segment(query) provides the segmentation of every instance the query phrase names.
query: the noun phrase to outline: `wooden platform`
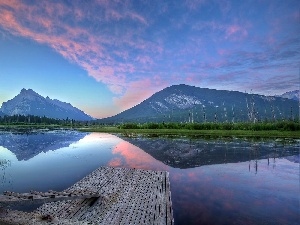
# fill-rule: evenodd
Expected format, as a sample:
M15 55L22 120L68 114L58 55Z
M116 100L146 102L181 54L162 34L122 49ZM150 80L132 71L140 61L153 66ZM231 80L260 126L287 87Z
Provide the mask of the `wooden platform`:
M46 203L31 213L4 209L0 209L0 224L76 224L80 225L95 224L153 224L166 224L170 225L174 223L173 216L169 178L169 173L164 171L153 171L136 169L101 167L96 170L63 192L70 194L72 192L81 193L92 193L94 197L72 200L66 200Z

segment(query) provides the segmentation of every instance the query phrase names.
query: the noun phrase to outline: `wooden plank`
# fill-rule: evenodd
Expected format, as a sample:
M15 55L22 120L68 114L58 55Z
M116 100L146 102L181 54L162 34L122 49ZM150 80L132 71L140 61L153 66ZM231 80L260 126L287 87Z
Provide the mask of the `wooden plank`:
M135 169L122 168L100 167L89 175L61 193L97 193L99 197L91 197L83 199L70 200L46 203L33 212L25 214L22 212L8 210L4 218L0 213L0 220L7 222L12 221L17 217L18 224L28 224L28 220L32 224L36 223L40 224L112 224L165 224L170 225L174 223L170 190L169 173L164 171L155 171ZM79 192L84 190L86 192Z
M0 204L3 205L15 204L27 202L32 203L43 203L55 201L70 200L80 199L93 198L99 198L100 196L98 192L89 192L80 190L74 191L70 191L58 192L50 190L51 191L45 192L40 192L32 191L29 193L19 193L6 191L3 195L0 195Z

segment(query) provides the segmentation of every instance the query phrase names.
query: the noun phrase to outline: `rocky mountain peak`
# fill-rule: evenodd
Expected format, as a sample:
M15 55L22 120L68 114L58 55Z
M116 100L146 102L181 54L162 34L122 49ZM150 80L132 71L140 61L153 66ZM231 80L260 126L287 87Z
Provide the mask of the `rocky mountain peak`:
M134 107L114 116L100 120L98 121L105 123L113 123L136 122L142 123L147 122L200 122L240 122L251 121L249 122L289 119L297 118L299 112L299 108L296 101L279 97L250 94L234 91L209 89L181 84L168 87L154 94L149 98Z
M63 119L69 118L70 119L86 121L87 120L92 120L93 118L86 114L82 111L73 106L69 103L65 103L58 100L53 100L47 96L46 98L40 95L31 89L27 89L23 88L19 94L12 99L7 101L3 103L0 109L4 114L9 115L15 115L17 114L22 115L26 115L45 116L50 118Z
M300 95L299 90L293 90L295 91L290 91L285 93L279 96L281 97L294 100L299 101L300 97Z
M38 94L31 89L27 89L23 88L22 90L21 88L20 94L25 95L36 95Z

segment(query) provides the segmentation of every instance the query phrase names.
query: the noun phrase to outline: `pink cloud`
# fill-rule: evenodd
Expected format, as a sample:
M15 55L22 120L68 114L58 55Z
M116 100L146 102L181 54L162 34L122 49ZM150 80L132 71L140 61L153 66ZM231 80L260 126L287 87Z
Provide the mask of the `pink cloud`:
M134 49L155 49L160 50L155 45L139 40L133 41L132 38L134 31L127 31L122 39L113 36L109 36L105 33L99 35L95 35L90 31L88 27L78 26L75 20L70 24L64 19L71 16L78 20L89 20L90 15L83 12L86 2L78 6L68 6L61 3L45 2L39 2L34 5L26 5L24 2L10 1L0 1L0 25L6 30L15 35L22 36L50 46L61 55L70 61L77 64L87 71L89 75L99 82L105 83L114 94L121 94L129 83L125 74L129 74L135 72L135 66L129 63L119 63L112 58L108 48L105 46L115 46L115 50L121 46L128 45ZM119 11L115 1L97 1L104 7L105 15L107 20L126 19L130 19L143 24L147 24L147 20L137 13L129 10ZM151 58L147 56L139 56L140 63L151 63ZM119 51L119 56L125 58L130 55L125 51ZM127 8L127 5L122 6Z
M115 103L120 109L125 110L135 106L138 101L138 103L150 97L151 95L165 87L166 83L158 76L154 76L154 79L147 78L140 80L131 82L127 84L127 89L124 94L120 97L113 98Z
M129 84L128 85L129 87L124 94L124 95L118 98L115 98L114 101L120 108L124 110L132 107L138 102L142 101L142 100L147 98L151 96L151 94L153 94L149 89L149 88L152 84L153 83L149 80L151 79L146 79L144 80L143 80L132 82Z
M132 12L126 14L130 17L130 18L135 20L146 25L148 24L145 18L142 16L136 13Z
M8 7L20 8L21 5L20 2L19 2L16 0L2 0L0 4L1 6Z
M218 49L217 51L219 55L223 56L224 55L228 54L228 50L224 49Z
M153 78L153 84L156 86L160 86L167 85L165 81L163 80L161 76L157 75L156 74Z
M236 23L226 23L228 24L221 23L213 20L211 21L201 21L193 25L192 28L195 30L204 31L209 34L210 32L215 37L216 32L219 32L223 35L217 36L220 40L221 40L225 38L226 40L235 41L239 41L243 40L248 37L248 30L251 26L252 25L248 22L240 23L234 22Z
M188 84L194 86L198 86L202 85L204 81L208 79L211 75L211 74L209 75L206 73L202 71L201 72L191 73L186 73L185 79L180 82L181 83Z
M191 74L187 76L186 77L186 81L190 83L191 82L195 81L195 74Z
M27 38L51 47L66 59L87 71L88 75L97 81L105 84L117 97L113 100L121 109L126 109L143 100L162 88L177 83L187 83L192 85L207 84L214 86L216 82L222 81L227 84L243 77L249 82L254 80L255 74L278 74L280 68L285 66L290 57L296 58L297 51L296 44L283 42L278 39L283 33L294 26L295 20L299 20L299 12L292 9L284 16L284 20L280 17L266 17L268 21L262 25L267 28L262 37L260 30L256 30L257 20L252 20L255 26L241 17L233 18L231 14L235 6L223 1L217 2L213 0L213 6L219 7L221 11L220 19L216 17L212 20L197 19L195 11L186 13L187 9L201 11L210 6L208 0L187 0L178 5L178 16L166 21L167 27L160 27L160 19L168 15L156 14L159 18L152 18L150 12L162 5L161 11L165 11L171 14L172 6L167 3L154 5L149 2L144 4L145 10L140 12L135 9L145 2L133 5L132 1L112 0L101 0L79 1L70 1L68 5L61 1L35 1L35 4L27 4L27 1L5 0L0 0L0 31ZM181 28L190 28L188 33L175 33ZM246 44L242 43L251 35L251 40ZM272 72L264 66L276 68ZM224 20L221 13L228 17ZM291 49L284 53L282 49ZM295 72L286 72L287 76ZM288 27L283 29L284 25Z
M227 27L225 33L226 31L226 35L225 37L226 39L239 40L243 39L248 36L248 34L247 30L243 27L236 25L231 25Z
M145 65L149 65L153 64L153 59L148 56L139 56L136 58L136 62L137 61Z
M122 15L118 12L116 10L110 9L112 10L107 10L105 14L105 15L106 20L115 19L113 20L118 20L122 19Z
M129 2L128 1L110 0L96 0L96 3L102 7L105 11L105 19L109 21L111 20L115 20L130 19L141 23L146 25L147 21L143 16L138 13L131 10L131 7Z

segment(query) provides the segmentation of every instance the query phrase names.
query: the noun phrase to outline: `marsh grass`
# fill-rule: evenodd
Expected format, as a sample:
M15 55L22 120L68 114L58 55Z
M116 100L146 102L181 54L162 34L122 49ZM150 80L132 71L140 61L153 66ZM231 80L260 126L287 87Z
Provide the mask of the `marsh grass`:
M205 136L210 137L242 137L265 138L300 138L300 131L289 131L267 130L262 131L244 130L201 130L179 129L123 129L116 127L87 127L85 128L79 128L78 131L95 132L118 133L122 134L126 136L134 136L140 134L154 137L159 136L169 136L176 135L194 137L201 137Z

